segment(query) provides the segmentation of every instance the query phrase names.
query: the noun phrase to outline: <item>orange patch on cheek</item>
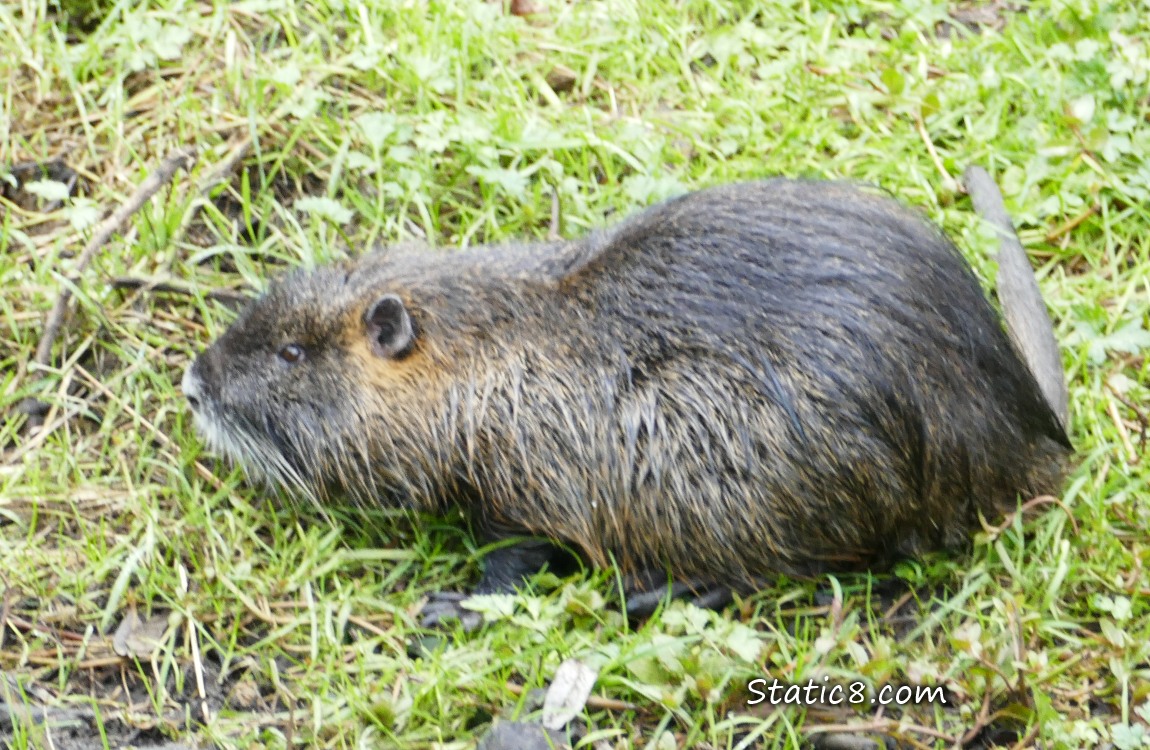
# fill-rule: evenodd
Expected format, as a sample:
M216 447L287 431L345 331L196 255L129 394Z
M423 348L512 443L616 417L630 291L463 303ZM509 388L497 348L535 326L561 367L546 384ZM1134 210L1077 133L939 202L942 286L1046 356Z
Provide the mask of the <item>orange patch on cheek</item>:
M440 380L442 374L424 350L422 342L417 343L415 348L410 354L398 359L383 358L374 354L365 339L360 339L344 346L349 365L359 371L346 373L351 377L363 383L367 391L417 390L425 394L429 385Z

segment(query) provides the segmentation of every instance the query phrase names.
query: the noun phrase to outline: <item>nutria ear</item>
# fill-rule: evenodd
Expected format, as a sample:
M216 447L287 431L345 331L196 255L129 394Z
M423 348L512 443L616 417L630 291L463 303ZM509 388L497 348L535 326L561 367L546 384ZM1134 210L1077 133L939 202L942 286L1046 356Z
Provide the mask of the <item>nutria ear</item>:
M412 322L402 300L396 294L386 294L371 305L365 315L365 321L372 351L378 356L388 358L400 358L409 351L415 337Z

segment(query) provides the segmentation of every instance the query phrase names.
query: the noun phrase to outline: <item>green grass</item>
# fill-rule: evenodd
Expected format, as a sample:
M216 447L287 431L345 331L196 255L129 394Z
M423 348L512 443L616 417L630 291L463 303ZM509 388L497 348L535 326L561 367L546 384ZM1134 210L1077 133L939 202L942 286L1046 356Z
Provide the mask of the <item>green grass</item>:
M902 737L911 747L947 746L981 725L974 747L1044 738L1048 747L1150 747L1150 514L1146 446L1150 333L1150 9L1142 2L1039 0L1016 13L1001 9L1002 30L948 23L963 8L940 2L541 1L544 12L526 21L479 0L434 1L61 2L0 3L0 166L60 158L78 174L75 190L58 206L4 182L0 227L0 693L6 701L82 712L114 746L132 726L139 745L168 736L233 747L472 747L494 717L526 718L562 660L574 656L601 670L584 720L588 747L794 747L822 726L852 724ZM328 515L286 506L202 450L176 386L183 368L233 317L208 291L262 284L288 266L316 263L374 243L418 240L444 246L546 235L555 191L569 237L683 189L780 173L877 182L950 230L986 280L992 243L954 182L971 162L996 173L1053 313L1070 381L1073 435L1081 460L1057 505L978 537L971 552L904 563L892 574L782 583L717 616L674 603L646 624L628 628L615 609L610 571L539 580L519 599L489 601L492 622L476 633L446 632L425 659L407 655L426 594L471 585L479 574L474 541L460 522L333 507ZM46 370L30 364L47 314L98 214L119 205L167 152L191 143L200 160L136 214L78 281L77 302ZM945 684L948 704L771 711L748 705L748 680L769 675L784 681ZM112 643L130 611L165 630L157 642ZM13 747L48 747L63 735L17 716ZM192 295L114 289L110 280L128 276L186 284ZM16 406L29 395L50 404L43 429L30 432ZM201 191L233 148L251 148L219 187ZM889 617L886 610L906 590L915 594Z

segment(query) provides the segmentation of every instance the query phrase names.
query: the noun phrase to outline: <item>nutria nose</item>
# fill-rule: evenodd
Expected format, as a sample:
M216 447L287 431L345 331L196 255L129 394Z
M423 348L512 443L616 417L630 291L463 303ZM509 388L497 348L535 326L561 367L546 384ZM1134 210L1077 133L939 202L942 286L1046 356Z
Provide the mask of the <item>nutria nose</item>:
M186 369L182 379L181 386L189 405L194 412L201 407L201 382L198 377L194 374L194 363Z

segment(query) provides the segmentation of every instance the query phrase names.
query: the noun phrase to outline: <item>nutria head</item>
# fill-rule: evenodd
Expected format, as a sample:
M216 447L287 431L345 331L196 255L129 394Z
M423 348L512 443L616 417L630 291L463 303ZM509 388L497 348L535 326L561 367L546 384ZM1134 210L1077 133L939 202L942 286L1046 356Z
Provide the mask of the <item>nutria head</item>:
M401 403L419 389L419 371L427 359L419 344L419 326L413 306L384 279L345 263L310 272L296 272L272 285L265 295L251 303L231 327L190 365L181 383L198 428L211 448L229 456L257 477L318 499L335 486L385 495L386 471L369 459L396 442L389 439L389 404Z

